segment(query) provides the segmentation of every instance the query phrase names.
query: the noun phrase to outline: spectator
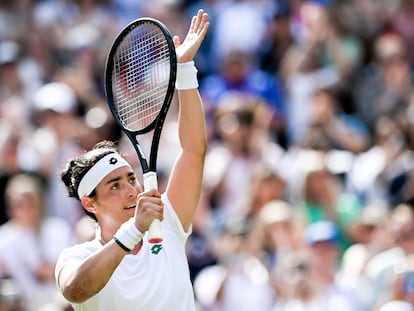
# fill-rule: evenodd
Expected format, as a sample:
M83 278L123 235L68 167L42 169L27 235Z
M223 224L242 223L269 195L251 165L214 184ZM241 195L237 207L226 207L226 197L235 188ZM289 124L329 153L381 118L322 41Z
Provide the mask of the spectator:
M321 221L330 221L335 223L339 228L337 240L341 255L352 242L355 221L359 215L362 208L362 205L358 198L345 192L342 187L339 179L326 169L310 171L306 176L304 186L303 201L299 208L305 224L310 224Z
M203 269L196 278L195 282L196 294L201 295L201 301L207 304L201 307L216 309L221 311L242 310L261 310L266 311L271 309L275 297L269 278L269 272L261 259L254 250L255 247L249 243L250 226L248 221L244 217L229 219L223 231L215 237L214 247L218 260L218 264ZM214 284L213 288L206 289L210 284ZM207 279L211 281L208 283L200 283ZM240 293L250 293L247 295L240 295ZM210 296L210 300L205 298Z
M334 222L328 221L321 221L309 225L305 229L303 238L306 244L305 248L299 249L284 257L275 276L275 281L279 290L280 294L275 306L274 311L286 311L294 309L303 310L327 311L332 310L350 310L354 311L363 310L357 297L354 293L343 286L337 279L339 268L338 229Z
M234 49L230 51L219 60L220 64L218 70L211 74L206 76L200 83L200 92L206 102L208 112L214 114L215 109L219 109L227 94L237 92L253 98L255 97L264 102L270 111L269 112L275 120L283 120L283 94L281 85L276 76L270 74L258 68L254 61L253 55L250 55L243 51ZM278 130L272 128L269 130Z
M276 172L268 166L259 164L256 168L254 168L251 180L251 184L249 188L251 193L249 197L246 202L247 206L246 211L247 216L253 218L258 215L265 204L269 202L274 200L278 200L283 201L286 197L286 183L282 177Z
M408 201L412 195L412 191L408 188L410 176L413 166L412 157L412 153L407 147L406 132L397 118L392 118L391 116L383 115L377 121L375 125L373 140L373 145L366 151L356 156L345 178L346 187L349 192L356 195L367 204L377 201L382 201L392 206Z
M365 310L361 304L357 295L359 288L352 288L344 287L345 284L339 282L338 275L340 267L339 229L335 223L331 221L319 221L309 225L305 229L304 238L309 248L311 259L314 263L315 275L314 281L320 288L323 299L325 301L327 310L336 310L341 307L341 310L353 310L351 311Z
M24 303L19 290L17 286L15 281L11 279L6 277L7 278L0 278L0 310L5 311L25 311Z
M267 132L268 116L264 105L254 97L250 97L242 93L235 93L224 97L216 114L215 122L219 139L212 143L206 159L204 178L204 188L209 199L210 206L213 210L216 225L220 227L228 217L236 217L247 214L247 200L250 194L251 178L254 170L258 165L269 164L269 167L275 166L282 153L279 146L271 141Z
M315 278L315 271L309 253L304 249L299 249L287 254L286 256L282 258L273 276L276 290L278 294L276 302L272 311L288 311L294 309L304 311L319 311L328 310L324 301L319 292L320 290L319 286L313 281Z
M64 186L60 181L60 172L68 157L73 155L80 151L79 139L84 135L88 135L87 128L84 123L81 123L76 113L78 103L77 98L72 88L65 84L60 82L51 82L41 87L36 93L33 100L35 116L37 119L39 126L33 136L42 158L41 169L45 176L47 176L48 186L46 202L47 202L47 213L51 216L55 216L60 217L66 221L73 227L83 214L80 205L72 199L67 197Z
M372 256L366 264L365 270L365 274L370 281L374 291L375 307L383 303L392 298L393 270L395 265L408 256L414 253L414 215L413 208L406 204L400 204L393 208L387 223L387 232L390 239L388 247Z
M364 123L356 117L349 114L344 113L341 108L338 100L338 96L332 90L326 89L320 89L314 91L310 101L310 122L306 132L300 142L305 148L320 150L326 152L333 150L343 150L348 151L353 154L358 154L366 150L369 145L369 134L368 129Z
M414 65L414 26L412 22L412 18L414 17L414 2L411 0L402 0L398 1L398 5L395 11L389 17L390 20L388 21L390 25L404 40L407 45L407 56L411 67Z
M327 8L312 1L304 1L298 9L298 17L294 26L297 30L294 44L287 50L282 61L280 78L285 88L286 104L286 116L289 142L294 143L302 138L310 121L310 109L309 102L315 90L323 88L330 88L343 86L350 74L356 69L360 62L361 53L360 46L356 38L339 30L338 20L333 18Z
M72 231L64 220L47 216L45 206L45 196L43 185L40 179L34 175L18 174L8 181L6 192L6 197L9 209L10 220L0 227L0 277L11 277L15 282L28 311L37 311L42 306L55 300L60 302L61 297L54 281L54 266L61 250L72 243Z
M40 83L36 76L32 76L31 71L24 59L23 46L17 42L12 40L4 40L0 42L0 118L4 118L21 127L25 130L31 129L30 110L30 100Z
M260 49L261 53L259 59L261 68L270 74L278 76L281 74L280 67L283 58L288 49L294 44L294 38L291 29L293 11L285 1L278 1L273 17L268 26L266 36L263 40L264 47Z
M278 265L291 253L303 247L302 237L304 225L297 216L295 208L283 200L275 199L265 203L255 216L254 218L250 219L251 225L251 232L249 235L249 241L252 249L262 261L270 272L278 269Z
M376 37L373 48L374 57L369 64L361 67L357 75L358 77L354 82L354 87L351 92L355 102L355 108L359 116L368 124L369 128L374 129L377 122L381 116L387 115L397 120L404 112L405 108L408 104L413 93L413 81L408 58L406 44L399 34L391 32L385 32Z
M28 172L35 173L38 168L39 160L32 145L28 141L28 133L18 125L14 124L10 120L0 119L0 225L7 221L9 217L7 213L8 207L7 201L5 197L5 189L10 178L19 173Z

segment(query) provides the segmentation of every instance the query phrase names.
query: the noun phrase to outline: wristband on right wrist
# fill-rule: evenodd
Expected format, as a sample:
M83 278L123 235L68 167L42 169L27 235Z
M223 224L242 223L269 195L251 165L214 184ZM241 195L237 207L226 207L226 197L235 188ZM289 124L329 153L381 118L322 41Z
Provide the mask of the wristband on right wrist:
M123 223L114 236L114 241L123 249L128 252L132 250L138 243L142 238L144 234L139 231L136 226L134 218L130 218L127 222Z

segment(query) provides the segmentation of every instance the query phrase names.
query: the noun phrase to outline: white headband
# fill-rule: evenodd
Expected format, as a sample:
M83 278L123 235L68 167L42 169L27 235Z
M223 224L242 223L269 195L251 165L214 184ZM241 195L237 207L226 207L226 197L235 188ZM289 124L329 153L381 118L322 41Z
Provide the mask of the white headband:
M131 167L129 163L117 153L110 153L101 159L84 175L79 184L78 189L78 194L79 198L90 195L92 192L103 178L113 171L119 168L127 166Z

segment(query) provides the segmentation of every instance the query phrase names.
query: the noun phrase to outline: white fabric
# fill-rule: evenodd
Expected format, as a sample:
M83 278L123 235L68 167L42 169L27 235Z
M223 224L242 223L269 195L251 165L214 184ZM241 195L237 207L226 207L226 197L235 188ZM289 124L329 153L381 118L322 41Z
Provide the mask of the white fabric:
M135 224L134 218L132 218L123 224L121 226L116 233L115 236L119 241L122 244L126 247L131 250L136 246L141 239L142 239L143 235L137 228Z
M409 302L405 301L393 300L394 301L390 301L382 305L378 310L379 311L413 311L414 309L414 308Z
M21 291L23 297L27 302L26 311L38 311L40 307L52 301L61 295L57 289L53 281L47 282L40 281L35 277L35 272L38 267L46 262L51 263L55 263L61 251L73 243L73 238L71 229L66 222L58 218L47 217L43 220L38 233L18 226L12 222L8 222L0 227L0 276L11 276Z
M165 193L162 197L165 207L164 221L160 223L164 239L161 250L157 255L151 252L152 247L158 248L148 242L147 232L143 239L143 245L137 255L130 254L126 255L104 288L97 294L82 304L73 304L74 311L112 311L116 310L129 311L143 310L160 311L195 311L194 295L189 276L188 264L185 251L185 244L190 232L185 232ZM63 268L68 264L80 262L103 246L95 240L66 249L61 255L56 265L56 279Z
M175 86L177 90L182 90L195 89L199 86L197 78L197 72L198 72L195 66L194 65L194 61L188 61L190 62L182 63L178 63L177 66L176 84Z
M79 198L89 195L94 190L101 180L105 177L110 173L115 170L122 167L128 166L130 167L129 163L117 153L110 153L98 161L85 175L80 182L78 189L78 194Z

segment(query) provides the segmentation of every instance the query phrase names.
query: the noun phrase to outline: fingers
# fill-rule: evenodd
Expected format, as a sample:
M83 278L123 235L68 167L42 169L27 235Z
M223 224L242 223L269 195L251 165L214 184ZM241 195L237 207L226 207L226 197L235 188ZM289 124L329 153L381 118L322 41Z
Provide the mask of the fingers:
M209 25L208 18L208 14L201 9L199 9L197 13L197 15L193 16L189 32L194 33L200 35L207 32L207 29Z
M150 225L154 219L159 219L161 222L164 218L163 213L164 209L164 205L161 199L160 193L156 190L152 190L140 193L137 198L137 202L135 214L136 223L138 228L141 232L147 231Z
M179 36L175 35L173 38L173 42L175 47L177 47L181 44L181 40L180 40Z
M197 52L207 32L209 26L208 15L203 9L199 9L196 15L192 18L189 30L183 42L180 41L178 37L177 38L173 38L176 49L177 59L178 62L186 62L192 60Z
M200 25L202 21L203 11L204 10L200 9L197 14L198 15L193 16L191 23L190 30L190 32L198 33L199 31Z

